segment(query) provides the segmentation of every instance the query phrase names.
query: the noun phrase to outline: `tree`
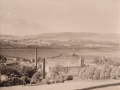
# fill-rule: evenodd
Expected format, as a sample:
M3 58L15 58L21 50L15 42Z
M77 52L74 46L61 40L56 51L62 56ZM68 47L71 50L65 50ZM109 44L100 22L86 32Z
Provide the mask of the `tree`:
M7 59L6 57L0 57L1 59L0 58L1 62L2 63L6 63Z
M101 68L100 73L100 79L105 79L105 69L103 68Z
M85 67L84 67L80 69L79 76L80 79L84 79L82 77L84 72L85 72L87 68Z
M7 70L5 65L0 64L0 72L3 76L3 74L7 74Z
M38 84L42 79L42 75L43 77L42 71L38 71L40 72L37 72L33 75L31 79L30 84L34 84L32 83Z
M0 61L3 57L2 54L1 56L0 54Z
M89 75L88 77L88 73L90 69L90 67L87 67L85 72L83 72L82 77L82 79L88 79Z
M87 78L89 79L93 79L93 77L94 73L97 68L98 67L90 67L89 71L88 69Z
M116 71L116 79L120 79L120 67L118 67Z
M10 76L11 74L15 75L19 75L19 72L15 69L11 67L8 67L4 65L0 65L0 73L6 75Z
M61 69L62 67L63 66L58 64L54 66L51 70L51 78L54 79L59 75L60 75Z
M93 78L93 79L98 80L100 77L100 70L101 69L97 68L94 73Z
M107 69L106 67L105 75L105 79L109 79L110 77L111 72L112 68L108 67Z
M117 76L116 72L118 68L119 67L113 67L111 71L111 75L110 73L111 79L116 79L116 74Z
M20 66L19 65L18 70L22 75L27 76L30 78L31 78L36 71L35 68L35 66L31 67L25 66Z
M74 57L76 54L74 52L72 56Z

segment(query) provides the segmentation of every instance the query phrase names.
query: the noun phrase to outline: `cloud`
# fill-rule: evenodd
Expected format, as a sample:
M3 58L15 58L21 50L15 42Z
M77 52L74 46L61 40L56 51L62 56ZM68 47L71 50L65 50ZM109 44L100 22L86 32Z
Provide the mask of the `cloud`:
M4 33L6 32L7 34L9 29L10 31L15 33L15 31L20 31L18 30L24 31L24 35L31 34L37 34L47 32L86 32L105 33L120 33L120 2L117 0L71 0L9 0L11 1L5 0L1 0L1 10L8 12L12 12L11 13L7 13L7 16L5 13L5 16L3 15L0 26L2 26L0 28ZM19 15L20 17L17 16Z
M27 34L25 35L37 34L39 32L40 34L40 30L45 30L46 27L42 26L37 23L32 22L24 19L24 18L18 16L11 13L0 12L0 27L1 31L0 32L3 34L12 34L10 35L14 34L19 35L23 35Z

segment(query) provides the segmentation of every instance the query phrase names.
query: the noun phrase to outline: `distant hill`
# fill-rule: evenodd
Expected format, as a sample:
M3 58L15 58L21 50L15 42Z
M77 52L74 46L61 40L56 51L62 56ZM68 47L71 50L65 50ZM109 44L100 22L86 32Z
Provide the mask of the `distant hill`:
M98 46L102 45L102 47L108 47L105 45L119 45L120 43L120 35L118 34L114 34L98 33L88 33L82 32L78 33L70 32L66 32L62 33L45 33L37 35L25 36L18 36L4 35L0 35L1 44L2 43L8 42L8 44L16 45L20 46L19 45L29 46L28 45L46 46L46 45L48 46L52 45L57 46L74 46L72 45L77 46L81 45L88 46Z
M83 32L77 33L69 32L66 32L62 33L45 33L37 35L25 36L19 36L5 35L0 35L2 39L3 37L3 39L10 38L8 39L13 38L17 38L15 37L22 39L37 39L35 40L40 39L50 39L48 40L52 39L50 40L56 40L54 39L59 40L94 40L109 41L117 41L115 40L119 41L120 39L120 35L118 34L113 34L99 33L87 33Z
M112 34L98 33L87 33L83 32L79 33L67 32L63 33L46 33L34 36L36 39L40 39L38 38L45 39L60 39L75 40L99 40L103 41L108 40L106 41L116 40L120 40L119 37L120 39L120 35L118 34Z

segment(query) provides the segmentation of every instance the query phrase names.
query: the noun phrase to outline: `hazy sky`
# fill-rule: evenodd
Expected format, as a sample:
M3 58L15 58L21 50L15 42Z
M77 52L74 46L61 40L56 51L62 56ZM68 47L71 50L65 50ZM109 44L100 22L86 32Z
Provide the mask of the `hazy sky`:
M28 35L44 33L57 32L85 32L104 33L119 33L120 35L120 1L118 0L0 0L0 33L2 34L15 35Z

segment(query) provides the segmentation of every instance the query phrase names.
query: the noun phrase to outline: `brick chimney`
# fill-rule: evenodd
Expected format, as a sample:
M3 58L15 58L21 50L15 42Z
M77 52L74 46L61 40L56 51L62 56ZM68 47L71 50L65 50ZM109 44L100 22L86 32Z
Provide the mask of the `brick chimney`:
M84 65L84 58L80 57L79 60L79 64L82 68Z

